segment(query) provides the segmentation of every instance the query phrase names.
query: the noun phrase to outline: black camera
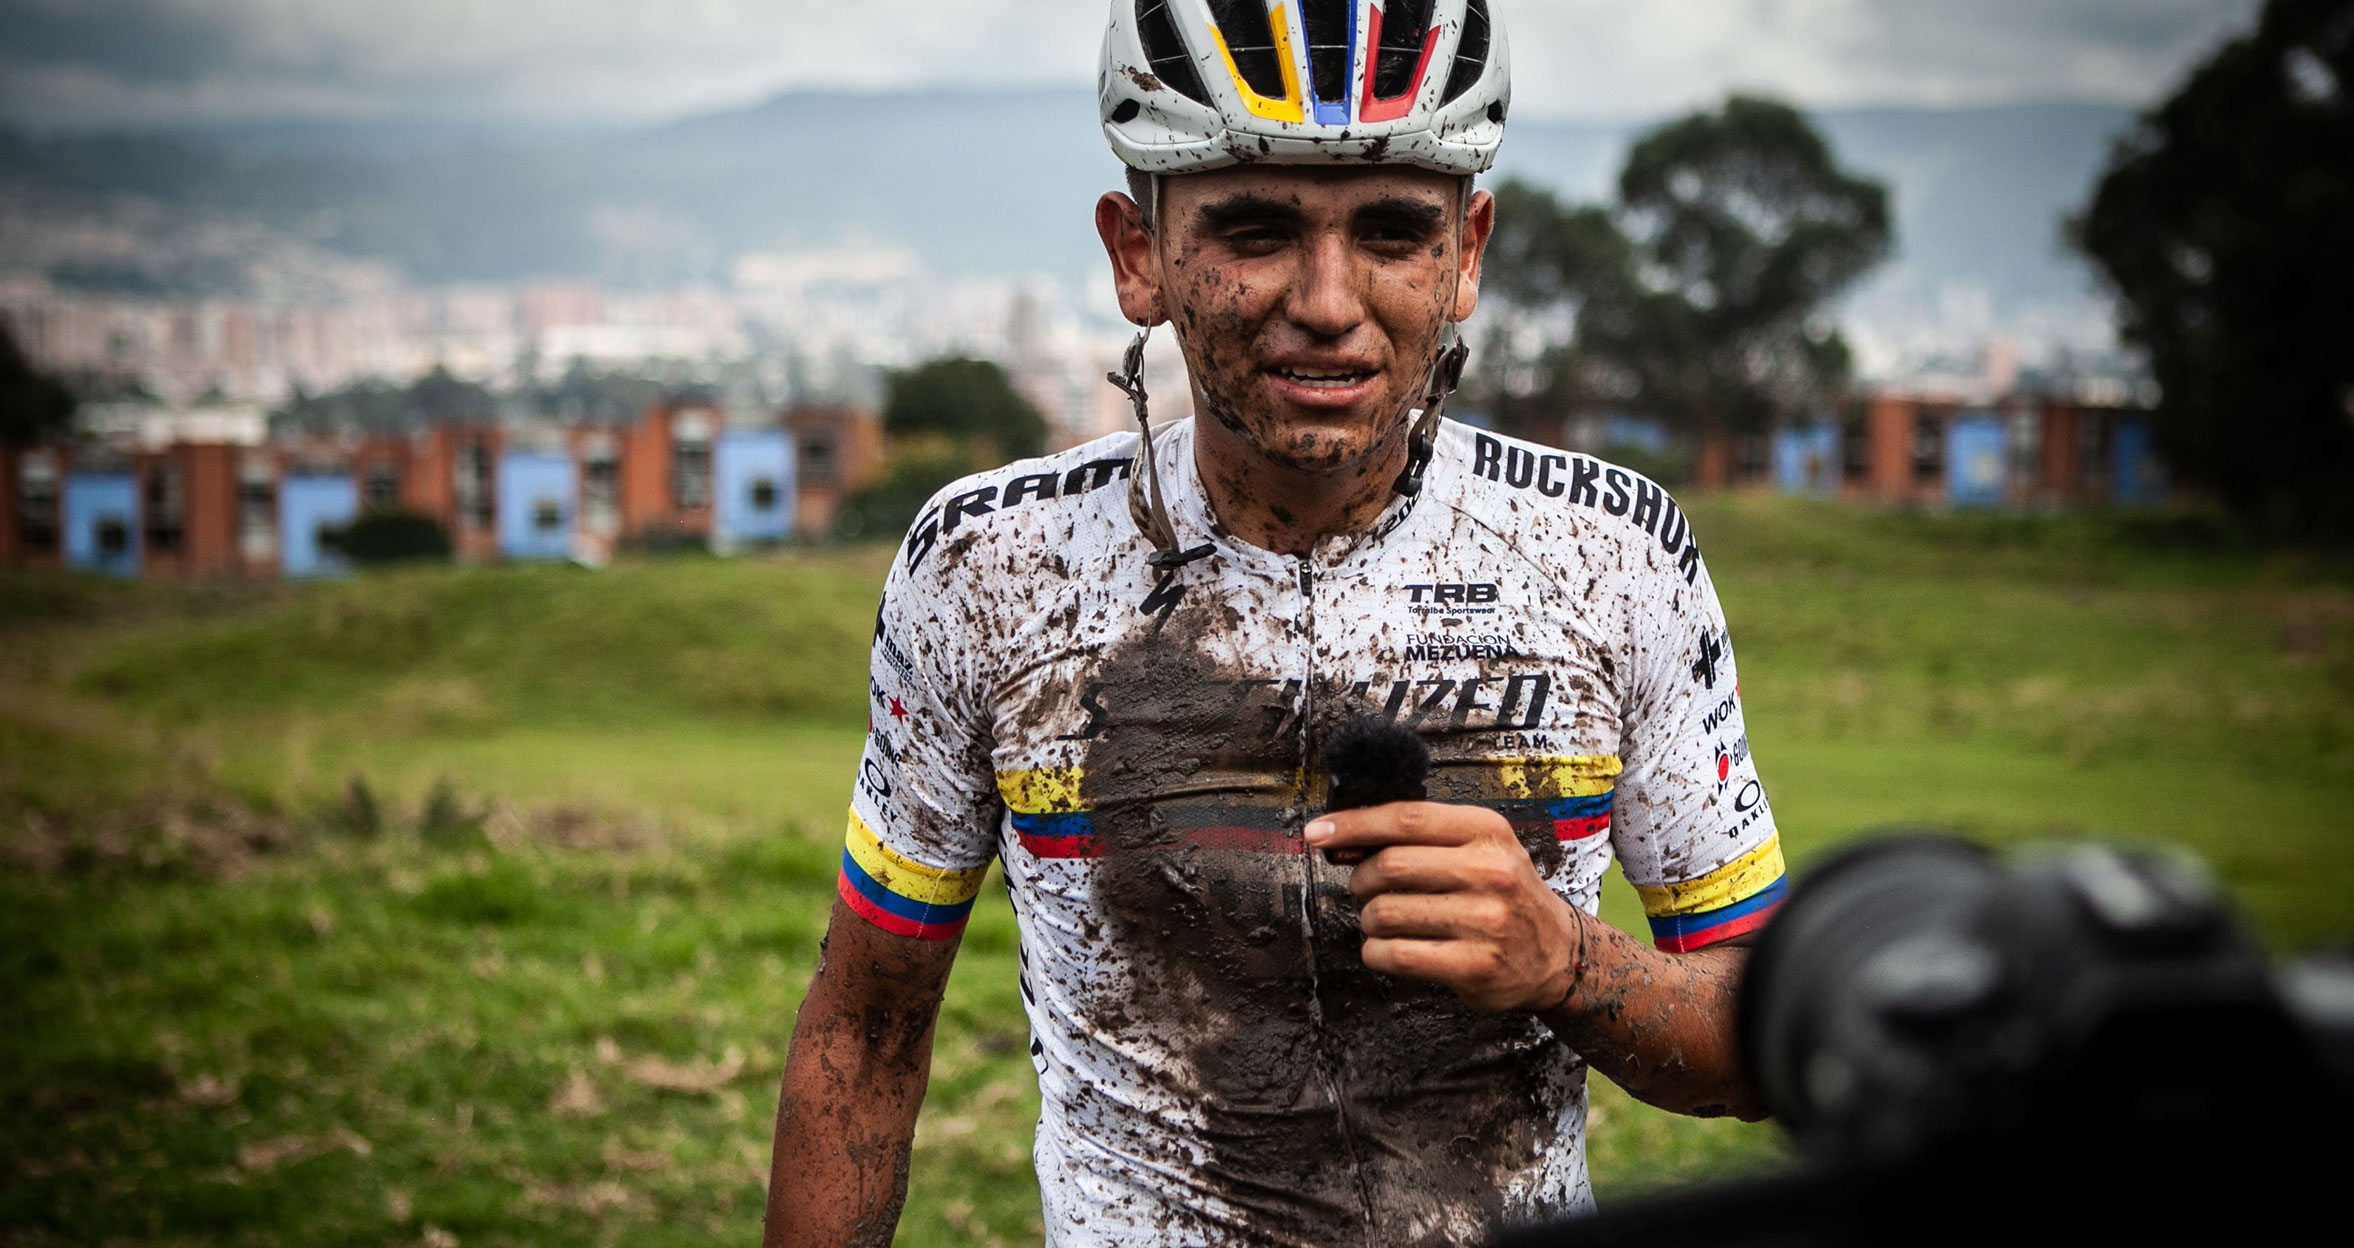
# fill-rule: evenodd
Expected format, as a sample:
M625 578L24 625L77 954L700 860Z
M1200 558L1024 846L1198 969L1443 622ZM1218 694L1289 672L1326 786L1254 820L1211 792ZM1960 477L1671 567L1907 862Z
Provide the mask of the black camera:
M2271 1229L2346 1234L2340 1183L2354 1179L2354 963L2318 959L2275 969L2195 864L2160 854L2095 847L2050 848L2006 862L1957 840L1893 839L1852 848L1812 872L1762 934L1744 975L1740 1024L1744 1051L1770 1111L1791 1133L1805 1160L1797 1171L1639 1198L1570 1222L1506 1237L1507 1245L1858 1245L2019 1239L2119 1243Z

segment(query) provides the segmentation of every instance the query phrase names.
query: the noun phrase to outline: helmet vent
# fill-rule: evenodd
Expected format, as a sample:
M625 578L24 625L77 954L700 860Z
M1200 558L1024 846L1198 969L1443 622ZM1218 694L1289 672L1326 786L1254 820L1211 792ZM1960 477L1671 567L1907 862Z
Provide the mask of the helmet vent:
M1137 0L1137 28L1142 45L1153 73L1167 86L1195 102L1207 104L1209 100L1192 58L1179 35L1165 0Z
M1242 77L1252 90L1262 96L1280 99L1286 95L1283 72L1265 0L1209 0L1213 18Z
M1395 99L1412 89L1428 33L1434 0L1386 0L1373 78L1373 96L1385 100Z
M1451 102L1466 93L1480 78L1486 67L1491 40L1490 18L1486 0L1469 0L1461 36L1458 42L1450 74L1442 95L1441 103Z
M1313 96L1320 101L1337 103L1348 100L1351 54L1349 26L1356 0L1304 0L1302 7Z

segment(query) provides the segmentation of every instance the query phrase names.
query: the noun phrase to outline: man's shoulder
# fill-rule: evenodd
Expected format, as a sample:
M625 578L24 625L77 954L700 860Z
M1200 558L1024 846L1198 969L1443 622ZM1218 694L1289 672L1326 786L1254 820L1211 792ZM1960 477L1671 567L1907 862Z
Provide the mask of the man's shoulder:
M1639 472L1586 453L1561 449L1449 421L1444 428L1441 452L1462 466L1453 505L1487 525L1516 539L1527 553L1549 562L1572 558L1591 565L1601 556L1611 566L1664 572L1690 585L1701 575L1699 544L1688 516L1664 487Z
M1116 433L1052 454L1022 459L957 479L934 494L919 512L901 547L898 570L910 576L928 572L933 578L956 575L952 569L994 563L985 557L1004 544L1035 545L1050 542L1065 550L1092 535L1109 538L1116 523L1126 523L1126 487L1139 439L1134 433Z

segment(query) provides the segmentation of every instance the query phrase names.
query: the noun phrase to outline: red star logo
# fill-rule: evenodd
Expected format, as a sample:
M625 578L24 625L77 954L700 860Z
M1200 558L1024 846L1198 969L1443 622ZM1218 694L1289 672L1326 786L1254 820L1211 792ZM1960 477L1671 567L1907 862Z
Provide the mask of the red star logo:
M899 699L894 696L889 699L889 713L896 720L904 720L907 716L908 712Z

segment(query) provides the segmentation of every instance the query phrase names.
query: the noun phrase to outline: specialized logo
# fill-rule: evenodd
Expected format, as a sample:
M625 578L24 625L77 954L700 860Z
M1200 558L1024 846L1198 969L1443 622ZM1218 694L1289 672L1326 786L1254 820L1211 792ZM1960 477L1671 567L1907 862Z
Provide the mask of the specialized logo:
M1697 581L1700 554L1687 518L1659 484L1583 455L1539 451L1506 444L1489 434L1475 434L1472 474L1520 490L1534 489L1540 495L1599 510L1614 517L1622 517L1656 539L1676 560L1688 585Z
M1438 677L1356 681L1350 687L1351 696L1361 705L1378 706L1381 718L1418 731L1526 732L1541 727L1553 691L1553 677L1545 671L1459 679ZM1237 739L1284 740L1296 733L1304 701L1299 678L1206 681L1204 687L1225 700L1215 719L1236 724ZM1056 738L1062 740L1093 740L1123 723L1116 692L1097 681L1080 687L1076 701L1086 718L1079 727Z

